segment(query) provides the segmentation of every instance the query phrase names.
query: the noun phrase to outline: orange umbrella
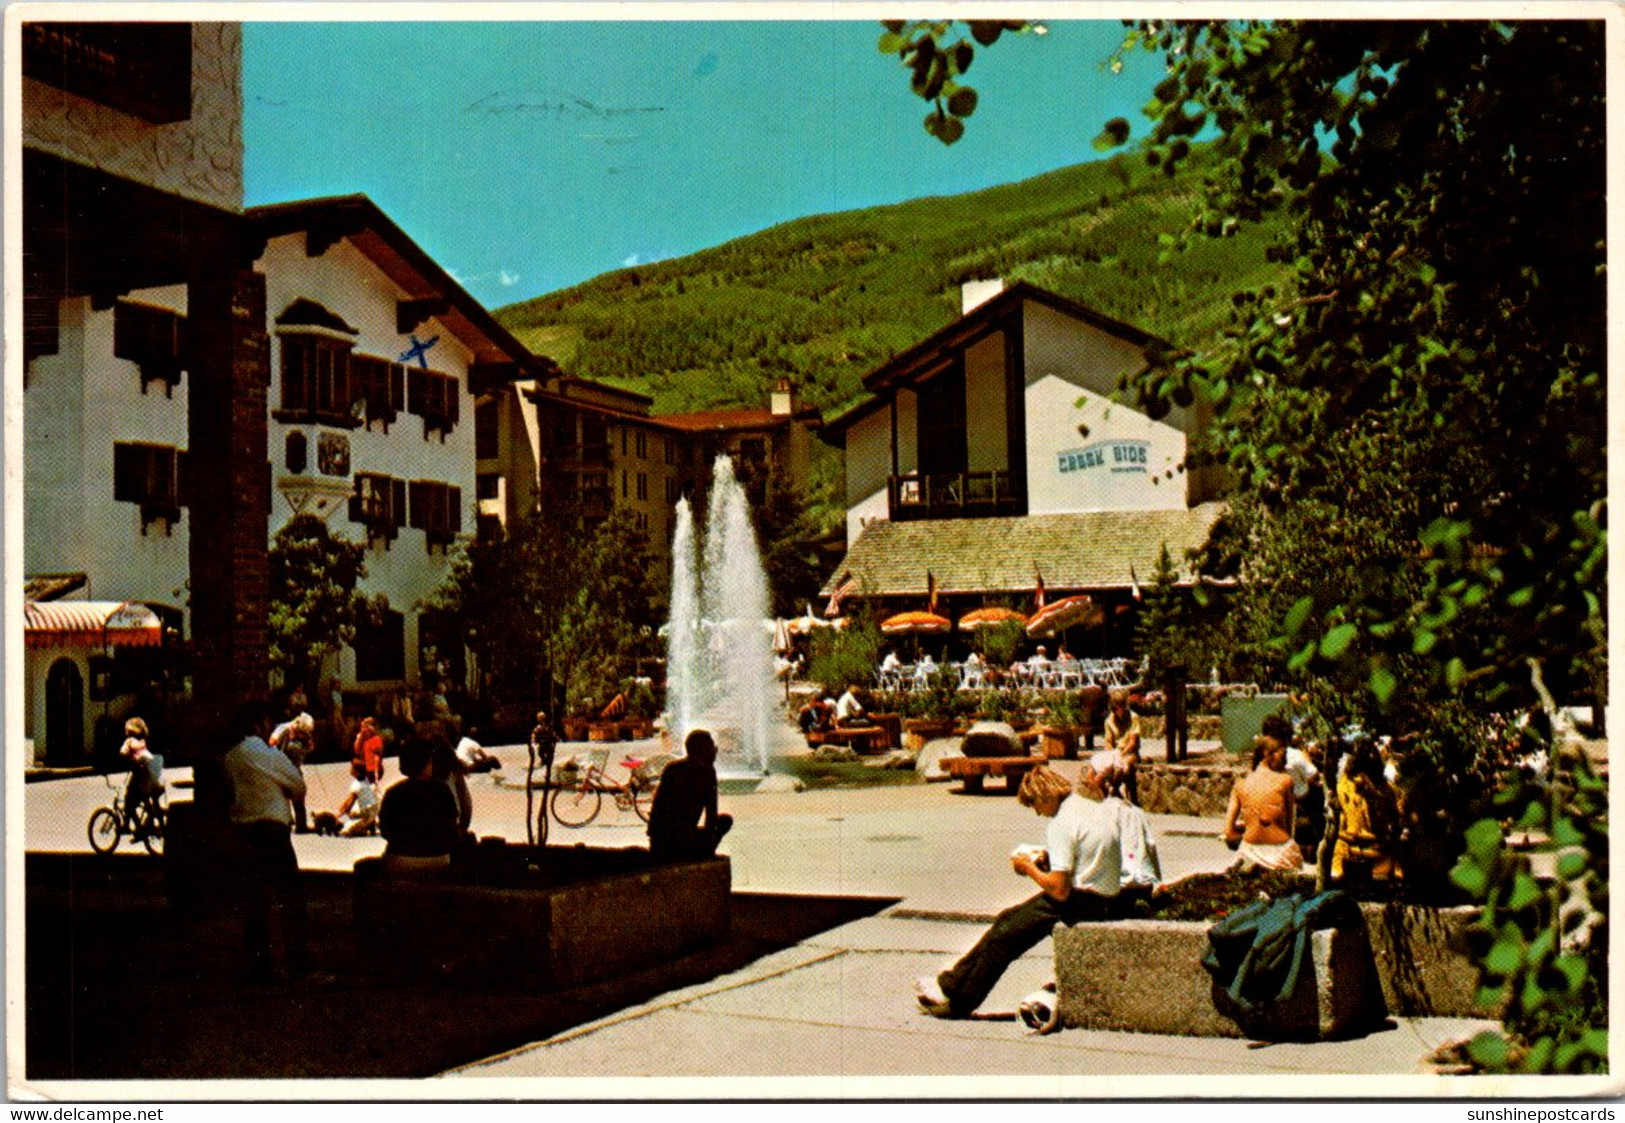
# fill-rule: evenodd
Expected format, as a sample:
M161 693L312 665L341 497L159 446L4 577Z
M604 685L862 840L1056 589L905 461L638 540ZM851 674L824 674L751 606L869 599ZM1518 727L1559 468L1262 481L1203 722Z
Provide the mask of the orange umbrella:
M888 635L913 634L944 634L952 628L952 623L948 618L932 613L921 611L910 611L895 615L885 620L881 625L881 631Z
M1048 604L1029 619L1026 626L1027 635L1034 637L1053 634L1074 626L1096 627L1104 622L1104 612L1088 595L1076 595L1057 600Z
M991 606L974 610L961 617L957 626L961 631L974 632L984 628L996 626L1010 622L1025 624L1027 619L1024 615L1011 609L1003 607Z

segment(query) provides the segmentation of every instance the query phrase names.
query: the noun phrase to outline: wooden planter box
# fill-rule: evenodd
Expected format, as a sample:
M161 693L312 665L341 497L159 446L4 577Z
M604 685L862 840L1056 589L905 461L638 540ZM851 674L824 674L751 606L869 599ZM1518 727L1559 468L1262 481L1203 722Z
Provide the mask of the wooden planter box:
M563 739L569 741L584 741L588 739L590 724L590 719L579 717L564 717L561 723Z
M1058 727L1046 726L1039 730L1042 755L1048 759L1076 759L1078 755L1079 739L1082 728L1073 726Z
M622 739L622 728L619 722L592 722L588 731L588 740L592 742L612 742Z
M912 751L921 751L929 741L953 735L955 722L948 720L910 719L902 724L905 735L905 746Z

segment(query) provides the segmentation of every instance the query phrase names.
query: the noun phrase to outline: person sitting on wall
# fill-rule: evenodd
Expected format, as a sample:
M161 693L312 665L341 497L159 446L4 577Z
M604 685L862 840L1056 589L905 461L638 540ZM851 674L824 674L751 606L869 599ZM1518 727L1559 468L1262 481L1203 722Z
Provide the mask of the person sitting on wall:
M1123 801L1118 811L1119 837L1122 855L1122 887L1119 913L1127 912L1136 901L1149 900L1161 887L1163 878L1155 836L1148 815L1136 805ZM1097 753L1090 761L1091 768L1101 771L1100 784L1104 791L1118 790L1121 785L1121 756L1114 759L1112 751Z
M813 698L798 712L798 724L804 735L811 732L826 732L832 728L835 722L836 704L827 693Z
M692 730L685 740L685 756L669 764L662 773L649 816L648 833L652 856L659 862L688 861L712 856L734 822L730 815L718 813L717 775L715 770L716 746L712 735L704 730Z
M1051 821L1046 831L1046 848L1020 847L1010 856L1013 870L1037 883L1040 893L1001 912L976 945L948 970L916 980L917 998L923 1011L936 1017L967 1018L984 1001L1008 966L1050 934L1056 924L1106 919L1112 915L1122 886L1122 853L1119 816L1121 802L1104 794L1101 774L1090 768L1082 769L1076 792L1058 773L1040 765L1027 773L1018 792L1018 801Z
M857 697L856 692L858 688L856 684L849 684L845 693L841 696L836 705L835 720L838 727L862 725L866 719L865 709Z
M1302 855L1290 832L1293 815L1292 779L1285 772L1285 747L1273 739L1260 736L1254 742L1251 772L1236 783L1233 788L1221 837L1230 846L1239 851L1239 869L1298 870L1303 864Z
M1115 791L1129 802L1137 804L1137 769L1140 759L1141 733L1138 715L1134 714L1129 707L1129 692L1125 689L1119 688L1111 691L1103 731L1105 749L1116 753L1119 761Z
M1398 799L1386 776L1380 751L1368 738L1357 741L1347 758L1336 789L1340 815L1337 843L1333 853L1332 876L1335 880L1364 881L1385 881L1399 875L1394 858L1400 823Z
M1290 828L1303 853L1312 854L1323 833L1325 807L1319 770L1309 755L1295 744L1295 727L1286 716L1277 713L1268 715L1263 721L1260 735L1285 747L1285 772L1292 780L1295 818Z
M448 869L452 850L459 837L458 806L449 786L434 774L435 745L427 739L412 737L401 749L399 761L404 778L386 791L379 814L379 828L387 843L383 858L385 871L396 876L416 876Z

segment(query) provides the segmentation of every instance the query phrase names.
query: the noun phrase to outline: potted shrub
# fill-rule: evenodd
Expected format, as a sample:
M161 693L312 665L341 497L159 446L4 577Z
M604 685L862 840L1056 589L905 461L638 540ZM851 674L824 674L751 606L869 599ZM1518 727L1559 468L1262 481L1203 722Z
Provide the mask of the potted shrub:
M1084 716L1081 700L1072 692L1061 691L1051 696L1045 721L1040 731L1043 754L1050 759L1062 758L1077 759L1079 738L1083 730Z
M957 672L945 668L932 675L923 686L918 687L908 695L911 710L917 715L904 722L909 748L917 751L932 739L951 735L954 729L955 705L958 682Z

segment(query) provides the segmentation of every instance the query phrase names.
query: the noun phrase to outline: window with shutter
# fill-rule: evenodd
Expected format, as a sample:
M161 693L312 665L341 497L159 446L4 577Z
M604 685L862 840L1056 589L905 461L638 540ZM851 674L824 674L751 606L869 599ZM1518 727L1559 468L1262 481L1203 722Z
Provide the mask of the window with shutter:
M162 523L166 537L180 517L182 501L179 473L179 451L170 446L141 443L114 443L114 501L135 503L140 509L143 535L154 521Z
M162 381L166 396L171 396L174 387L180 380L185 365L184 338L185 319L172 310L119 300L114 309L114 356L136 363L140 374L141 390L144 395L150 382Z
M361 424L360 420L353 412L350 343L324 336L284 332L279 334L281 350L282 395L281 407L272 414L276 420L286 423L316 422L336 427L350 428Z
M406 522L406 481L375 473L356 473L356 489L349 504L349 519L367 527L367 543L381 542L387 549Z
M408 411L423 418L425 439L437 432L443 441L460 421L460 383L456 377L427 370L415 369L407 373L407 405Z

